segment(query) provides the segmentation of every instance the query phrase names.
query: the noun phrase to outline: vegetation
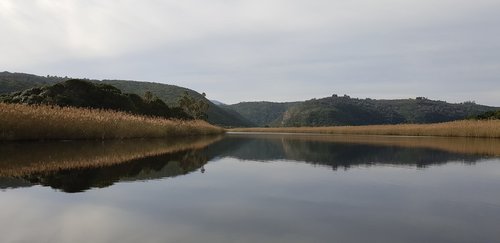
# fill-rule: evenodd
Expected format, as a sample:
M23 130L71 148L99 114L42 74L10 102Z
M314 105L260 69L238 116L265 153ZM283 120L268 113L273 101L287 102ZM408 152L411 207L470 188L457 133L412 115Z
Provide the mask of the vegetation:
M2 96L0 100L8 103L37 104L90 108L101 109L108 109L127 112L134 114L160 117L167 118L192 119L192 117L187 114L181 109L177 107L171 108L158 98L154 97L150 92L146 92L144 99L135 94L124 94L118 89L110 85L102 84L95 84L87 81L74 79L48 86L37 88L32 88L24 91Z
M243 115L246 118L253 121L260 126L283 126L288 127L311 126L365 125L383 124L420 123L434 123L465 119L497 108L479 105L472 102L466 102L459 104L453 104L440 101L435 101L420 97L413 99L389 100L358 99L347 96L335 96L319 99L314 99L303 102L285 103L255 102L244 103L228 106Z
M372 135L391 135L414 136L431 136L454 137L471 137L494 138L500 138L500 120L487 120L481 121L466 120L452 122L429 124L411 124L389 125L352 126L322 127L297 127L275 128L246 128L234 129L228 130L234 132L269 132L292 133L308 133L331 134L349 134Z
M209 104L203 100L197 100L189 95L186 91L183 96L179 99L179 105L186 113L190 115L196 119L202 119L206 121L207 117L206 113L209 107ZM205 97L205 93L201 94Z
M145 96L146 101L160 100L170 107L178 106L179 101L186 93L195 101L207 104L206 119L210 123L226 127L249 127L256 126L263 127L267 126L278 127L323 126L356 125L434 123L458 120L474 117L500 108L478 105L471 101L455 104L439 101L430 100L424 97L418 97L414 99L385 100L363 99L352 98L346 95L342 96L333 95L330 97L299 102L276 103L272 102L247 102L231 105L215 105L200 94L192 90L172 85L157 83L116 80L89 80L95 83L112 85L125 92L135 94L139 96ZM13 91L20 91L30 87L37 87L67 80L69 78L55 77L43 77L25 74L2 72L0 76L0 94ZM195 116L194 112L188 112Z
M500 119L500 110L495 110L497 111L489 111L485 113L475 116L474 119L481 120L496 119Z
M121 90L126 93L132 93L140 96L144 96L148 92L164 102L169 106L174 107L178 105L178 100L182 97L185 92L197 100L202 100L209 105L207 112L207 121L220 126L231 127L243 127L256 126L236 112L224 109L212 103L196 91L173 85L159 83L115 80L92 80L84 79L96 83L101 83L111 85ZM45 77L28 74L18 73L0 72L0 94L5 94L22 91L31 88L46 86L71 79L67 77L57 77L49 76Z
M291 107L299 103L299 102L278 103L272 102L263 102L243 102L236 104L222 107L227 107L227 109L232 109L237 112L250 121L258 126L280 126L283 118L283 114Z
M207 121L213 124L226 127L243 127L256 126L243 117L238 113L231 110L227 110L214 104L201 94L195 91L185 88L173 85L148 82L127 81L119 80L104 80L101 82L115 86L125 92L140 94L143 94L147 91L151 91L160 99L170 106L177 106L180 98L181 99L186 93L191 97L197 101L201 101L209 105L206 114Z
M135 138L159 138L179 136L215 134L224 133L223 129L214 126L202 121L169 120L167 119L134 115L122 112L81 108L49 106L47 105L29 105L0 103L0 140L37 140L90 139L112 139Z
M70 78L64 77L48 76L44 77L28 74L20 73L0 72L0 94L5 94L13 92L20 91L35 87L40 87L44 85L48 85L68 80Z

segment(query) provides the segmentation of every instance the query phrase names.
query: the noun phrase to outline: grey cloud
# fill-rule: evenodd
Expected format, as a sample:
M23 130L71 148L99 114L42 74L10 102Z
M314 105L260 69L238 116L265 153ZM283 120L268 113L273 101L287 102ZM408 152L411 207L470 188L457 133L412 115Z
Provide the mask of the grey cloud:
M171 83L207 92L210 97L230 103L246 100L290 101L347 93L353 96L383 98L406 98L417 95L457 102L469 100L500 106L500 32L498 28L500 5L499 1L397 1L393 0L371 1L319 1L312 1L187 1L117 1L113 2L91 1L60 1L57 5L51 1L33 1L29 4L21 5L20 1L6 1L0 5L0 30L9 37L0 40L0 51L7 54L0 58L0 65L9 70L80 77L136 79ZM36 10L27 21L22 18Z

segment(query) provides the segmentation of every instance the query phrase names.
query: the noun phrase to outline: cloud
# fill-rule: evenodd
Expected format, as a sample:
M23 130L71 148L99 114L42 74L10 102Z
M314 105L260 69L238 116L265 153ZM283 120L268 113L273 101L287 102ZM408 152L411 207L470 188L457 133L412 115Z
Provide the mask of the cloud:
M209 96L229 103L244 100L296 100L329 95L336 92L369 97L405 97L410 94L454 101L472 100L500 106L500 86L498 79L500 72L500 33L498 29L500 5L499 1L481 0L473 2L463 0L425 1L368 0L306 1L290 0L256 1L134 1L130 0L108 1L88 0L47 1L22 1L6 0L0 3L0 30L3 34L0 40L0 66L8 70L81 77L138 79L176 84L207 92Z

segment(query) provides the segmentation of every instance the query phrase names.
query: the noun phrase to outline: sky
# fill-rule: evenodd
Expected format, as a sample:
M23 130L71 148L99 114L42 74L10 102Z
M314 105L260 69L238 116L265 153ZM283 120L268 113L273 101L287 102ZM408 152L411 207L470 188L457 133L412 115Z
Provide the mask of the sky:
M453 102L474 101L483 104L500 106L500 1L496 0L272 0L184 0L180 1L158 0L116 0L112 1L92 0L1 0L0 5L0 71L22 72L43 75L67 76L76 78L137 80L174 84L207 93L208 98L230 104L242 101L293 101L324 97L336 94L364 98L409 98L420 96Z

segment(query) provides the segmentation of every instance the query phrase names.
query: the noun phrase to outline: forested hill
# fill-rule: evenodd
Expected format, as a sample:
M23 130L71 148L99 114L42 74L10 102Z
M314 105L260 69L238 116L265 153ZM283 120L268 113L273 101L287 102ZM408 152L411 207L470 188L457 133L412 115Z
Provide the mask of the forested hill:
M134 114L169 118L188 119L194 119L184 111L181 107L170 107L158 98L151 97L147 99L135 94L125 93L113 86L101 83L95 83L87 81L75 79L71 79L66 81L40 87L33 88L22 91L11 93L7 95L0 95L0 102L28 104L41 104L63 106L111 110L127 112Z
M351 125L389 124L410 123L426 123L443 122L464 119L478 115L490 111L499 109L499 108L480 105L470 102L466 102L458 104L449 103L442 101L431 100L421 97L413 99L386 100L364 99L351 98L348 96L337 97L338 96L334 96L320 99L314 99L302 102L284 103L260 102L246 102L228 106L229 107L260 126L318 126Z
M231 109L235 111L253 123L259 126L280 126L283 119L283 115L287 110L295 105L302 103L300 102L287 102L281 103L261 101L262 102L242 102L237 104L231 105L220 105L227 109Z
M485 113L478 115L472 118L474 119L481 120L485 120L500 119L500 108L499 110L493 111L489 111Z
M213 124L229 127L243 127L255 125L242 117L239 113L230 110L226 110L214 104L197 92L189 89L177 86L158 83L115 80L107 80L101 81L84 79L96 83L103 83L115 86L125 93L133 93L143 97L146 91L150 91L155 96L159 98L171 107L178 106L177 102L186 90L193 98L202 99L209 104L208 117L208 121ZM67 77L42 76L20 73L0 72L0 94L8 94L13 92L17 92L32 88L46 86L71 79Z
M198 92L185 88L173 85L157 83L132 81L116 80L102 80L103 83L112 85L126 92L133 93L141 95L148 91L152 92L156 96L167 103L169 105L175 106L182 95L186 92L191 96L199 100L199 99L203 100L209 104L209 108L207 113L209 122L218 125L226 127L241 127L254 126L256 125L250 122L238 113L231 110L226 110L221 107L214 104Z
M272 102L244 102L232 105L216 105L198 92L178 86L158 83L116 80L88 80L92 82L108 84L116 87L126 93L133 93L142 97L148 91L172 107L177 106L179 98L186 92L196 99L205 101L210 105L207 114L210 123L227 127L272 126L317 126L350 125L388 124L411 123L423 123L444 122L469 118L491 111L499 110L499 108L480 105L470 102L456 104L432 100L421 97L409 99L389 100L362 99L352 98L348 96L334 96L318 99L312 99L307 101L278 103ZM18 73L0 72L0 94L8 93L51 84L68 80L67 77L40 76Z
M6 94L14 92L21 91L31 88L38 87L68 80L70 79L66 77L62 77L48 76L44 77L30 74L4 72L0 72L0 94Z

